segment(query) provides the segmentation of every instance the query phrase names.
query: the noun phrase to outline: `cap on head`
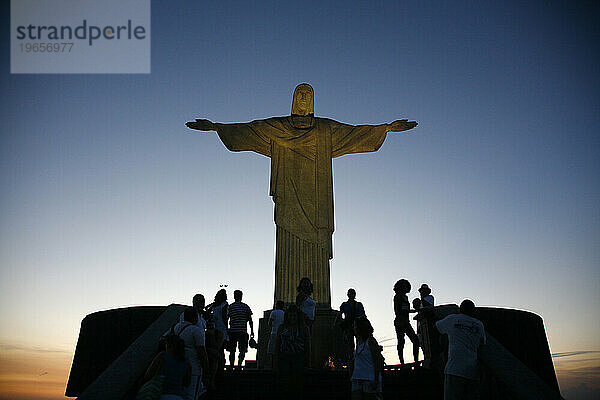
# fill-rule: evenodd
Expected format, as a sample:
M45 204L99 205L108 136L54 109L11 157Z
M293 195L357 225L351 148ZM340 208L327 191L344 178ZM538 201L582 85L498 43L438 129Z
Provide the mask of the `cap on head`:
M419 292L424 294L427 295L431 293L431 290L427 284L422 284L420 288L418 290Z
M297 86L294 91L292 105L291 114L296 115L307 115L314 114L314 91L312 87L307 83L302 83Z

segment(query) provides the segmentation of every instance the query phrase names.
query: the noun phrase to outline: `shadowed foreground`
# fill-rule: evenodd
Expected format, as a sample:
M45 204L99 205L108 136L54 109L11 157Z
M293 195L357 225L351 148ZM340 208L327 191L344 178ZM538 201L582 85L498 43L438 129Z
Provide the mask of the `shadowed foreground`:
M136 307L104 311L88 315L83 321L67 388L66 395L84 400L133 399L145 371L156 353L159 339L179 318L184 306L172 305L166 307ZM542 319L535 314L523 311L497 308L481 308L479 317L489 329L488 342L481 348L480 361L482 366L481 399L561 399L547 342ZM437 400L443 398L443 354L439 348L439 337L433 327L434 322L448 314L457 312L457 305L436 306L430 314L422 319L426 368L395 368L389 365L383 373L383 398L413 398ZM217 391L210 396L215 399L281 399L279 381L270 370L258 369L225 371L217 379ZM314 370L303 373L305 399L348 399L350 395L349 370Z

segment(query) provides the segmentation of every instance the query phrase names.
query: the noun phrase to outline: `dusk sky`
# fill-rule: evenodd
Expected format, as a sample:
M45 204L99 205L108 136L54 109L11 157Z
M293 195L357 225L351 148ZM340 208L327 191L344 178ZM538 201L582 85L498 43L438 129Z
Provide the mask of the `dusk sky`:
M417 287L428 282L438 304L456 303L470 297L476 305L523 309L542 316L561 389L567 400L600 398L600 127L599 8L595 2L356 2L176 2L151 2L151 74L10 74L9 44L10 4L2 1L0 79L0 188L0 399L62 399L82 319L91 312L135 305L189 304L195 292L212 299L220 284L244 291L244 300L254 310L255 322L273 302L275 231L269 187L270 159L255 153L229 153L216 134L187 130L185 122L201 117L217 122L239 122L290 114L293 87L305 81L315 90L315 115L351 124L376 124L406 118L420 122L410 133L389 133L379 152L344 156L333 161L335 207L334 258L331 263L332 307L338 308L350 286L355 288L374 326L377 340L384 340L386 363L396 363L392 298L394 281L404 277L412 283L411 299L418 296Z

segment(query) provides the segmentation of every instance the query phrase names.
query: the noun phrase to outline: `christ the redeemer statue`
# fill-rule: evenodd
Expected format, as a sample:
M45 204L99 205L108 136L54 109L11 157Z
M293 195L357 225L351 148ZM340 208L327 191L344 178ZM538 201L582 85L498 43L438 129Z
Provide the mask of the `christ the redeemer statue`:
M331 299L330 288L330 269L329 260L333 257L332 236L334 229L332 159L346 154L377 151L384 142L387 132L399 132L411 129L417 125L415 121L398 120L388 124L374 125L349 125L325 118L314 117L314 90L309 84L300 84L294 89L291 116L276 117L244 123L214 123L205 119L197 119L186 124L189 128L204 131L216 131L224 145L231 151L252 151L271 158L270 194L275 204L274 216L276 227L275 300L282 300L287 303L294 303L296 296L296 288L302 277L309 277L314 285L314 299L320 307L330 308Z

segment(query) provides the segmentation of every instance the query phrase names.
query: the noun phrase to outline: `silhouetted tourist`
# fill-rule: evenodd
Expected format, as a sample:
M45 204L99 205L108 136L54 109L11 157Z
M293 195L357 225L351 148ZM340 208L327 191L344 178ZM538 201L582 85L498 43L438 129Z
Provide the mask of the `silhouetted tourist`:
M418 290L420 294L420 308L433 308L434 306L434 298L431 294L431 290L427 284L422 284L420 288Z
M205 341L208 360L208 365L207 369L203 375L203 381L208 390L215 390L215 377L221 361L223 353L223 347L224 337L223 333L215 328L215 323L213 319L209 319L207 322L207 327L205 335Z
M365 317L365 312L362 303L355 300L356 296L356 290L350 287L347 292L348 300L342 303L340 307L340 311L342 315L341 327L344 335L344 341L347 348L347 354L346 358L347 360L354 350L354 320L359 317Z
M199 316L197 311L192 307L187 307L184 311L184 321L175 325L170 332L172 332L184 341L185 345L185 353L191 364L191 384L184 390L184 400L197 400L205 391L202 381L202 370L207 366L207 356L205 346L205 331L197 326Z
M272 366L273 364L273 355L275 351L275 345L276 341L277 331L279 327L283 323L284 315L284 302L278 299L275 305L275 309L271 311L268 322L268 326L270 331L270 336L267 353L268 355L268 364Z
M276 339L274 359L274 371L280 375L284 398L289 399L301 399L303 386L302 375L303 369L310 366L310 335L304 321L303 315L296 305L290 305L284 315L284 320L278 329Z
M297 291L296 304L303 314L304 321L307 326L309 330L310 334L312 334L312 327L314 323L316 303L310 296L313 292L313 285L308 277L303 277L300 281Z
M197 294L193 296L193 301L192 306L197 312L199 317L196 325L202 330L206 330L205 309L205 297L201 294ZM182 312L180 316L180 322L184 322L184 312Z
M373 336L373 327L366 317L355 318L353 326L355 335L357 339L357 343L352 364L351 389L352 400L369 399L381 399L382 387L382 373L384 364L384 360L382 354L382 348L377 342Z
M220 289L216 294L214 298L214 302L209 306L215 323L215 328L222 333L224 338L223 347L220 351L221 352L220 363L217 371L222 371L225 365L225 356L224 351L227 346L229 338L227 330L227 317L228 311L227 294L225 289Z
M420 298L415 298L413 301L413 308L418 311L421 317L425 318L425 314L429 313L430 317L434 306L434 298L431 294L431 290L427 284L422 284L418 291L420 295ZM417 335L419 339L420 344L423 345L423 322L420 317L417 321ZM425 347L422 351L426 352Z
M439 333L448 335L448 359L445 369L444 400L460 400L479 399L479 381L478 355L479 347L487 341L483 323L474 317L475 309L474 303L467 299L460 304L460 314L452 314L435 323Z
M412 302L413 309L416 310L420 310L421 308L421 299L419 298L414 298Z
M157 374L163 376L162 385L162 394L159 400L183 400L184 388L190 385L191 377L191 366L189 361L186 357L184 341L176 335L171 334L166 337L166 351L160 352L154 359L145 374L142 382L147 382L156 376Z
M252 318L252 312L249 306L241 301L243 294L241 290L234 290L234 302L228 306L229 332L229 341L228 346L230 365L232 367L234 366L236 347L239 349L238 366L241 367L248 349L248 343L249 339L247 331L247 324L249 324L252 338L254 337L253 323Z
M395 293L394 300L394 306L395 318L394 323L397 339L397 350L399 359L401 364L404 365L404 359L403 352L405 341L405 334L407 335L413 344L413 353L414 361L417 362L419 353L419 340L410 323L409 317L409 313L415 311L410 309L410 304L407 295L411 289L410 283L405 279L401 279L396 282L393 289Z

